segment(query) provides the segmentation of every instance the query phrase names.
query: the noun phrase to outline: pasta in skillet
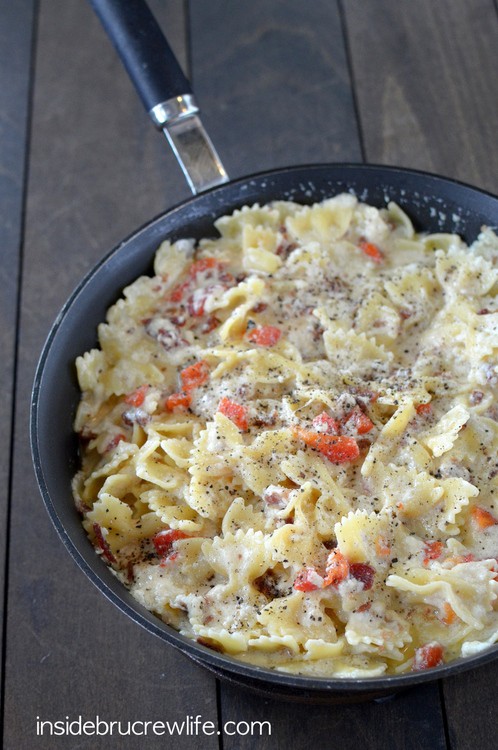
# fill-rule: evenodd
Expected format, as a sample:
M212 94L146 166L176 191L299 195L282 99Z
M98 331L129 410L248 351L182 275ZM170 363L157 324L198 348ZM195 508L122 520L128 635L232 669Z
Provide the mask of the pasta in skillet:
M155 275L131 283L99 328L99 347L79 357L76 364L82 395L74 425L82 440L82 467L74 480L74 496L86 530L97 551L140 603L185 635L242 660L289 672L318 676L365 677L423 669L478 652L498 641L498 404L498 237L486 228L469 248L456 234L416 235L408 217L393 203L379 210L345 193L308 207L286 202L244 208L217 221L218 239L164 241L155 257Z

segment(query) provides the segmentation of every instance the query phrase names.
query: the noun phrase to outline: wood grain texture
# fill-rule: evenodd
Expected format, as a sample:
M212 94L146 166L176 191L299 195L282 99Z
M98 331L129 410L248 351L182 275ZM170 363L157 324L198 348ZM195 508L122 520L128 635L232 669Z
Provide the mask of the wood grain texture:
M496 750L497 744L496 695L496 686L498 682L498 664L496 662L444 681L444 699L451 750Z
M306 750L311 747L321 748L336 747L345 750L445 750L446 746L441 710L432 686L426 686L382 701L349 705L316 706L261 699L245 692L231 688L229 696L223 698L221 716L222 722L241 720L250 725L254 722L253 735L233 737L224 736L223 750L288 750ZM257 722L268 721L271 726L271 736L266 725L260 728Z
M21 0L14 5L0 4L0 120L0 322L0 380L3 396L0 400L0 428L3 438L0 444L0 562L0 616L3 623L4 616L5 552L7 541L7 529L10 483L16 342L16 332L21 265L22 243L22 215L23 211L27 136L29 128L29 102L33 25L33 0ZM0 683L3 691L3 664L2 660Z
M86 3L76 0L41 0L38 29L35 92L27 206L16 415L17 424L10 540L10 573L8 608L4 747L10 750L54 748L54 737L35 737L35 717L52 720L81 715L93 719L97 714L107 720L183 720L187 714L202 714L205 720L217 721L215 679L131 622L106 601L74 565L52 529L30 469L28 430L29 397L35 364L52 321L67 295L83 274L110 247L137 226L189 193L161 135L154 131L108 41ZM186 61L183 4L174 0L157 4L160 18L178 31L175 41ZM122 738L58 738L59 747L122 748ZM217 748L217 738L184 738L175 740L175 748ZM147 747L167 747L164 737L149 737Z
M230 0L190 0L193 87L202 109L203 119L231 177L294 164L360 160L361 156L357 137L352 94L344 51L344 43L336 2L317 0L310 4L295 0L259 0L249 3L238 3L236 10Z
M415 3L380 0L375 3L365 3L360 0L343 0L349 36L356 93L367 160L371 162L394 164L427 170L463 180L498 193L498 152L496 145L498 122L496 103L496 72L498 68L498 28L495 5L492 0L437 0L419 0Z

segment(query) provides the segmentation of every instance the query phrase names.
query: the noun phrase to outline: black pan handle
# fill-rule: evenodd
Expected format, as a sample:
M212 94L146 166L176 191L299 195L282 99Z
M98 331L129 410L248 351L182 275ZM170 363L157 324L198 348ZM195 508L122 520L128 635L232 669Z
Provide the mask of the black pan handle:
M90 3L115 47L148 112L158 105L176 97L182 97L192 93L191 87L158 24L144 0L89 0Z

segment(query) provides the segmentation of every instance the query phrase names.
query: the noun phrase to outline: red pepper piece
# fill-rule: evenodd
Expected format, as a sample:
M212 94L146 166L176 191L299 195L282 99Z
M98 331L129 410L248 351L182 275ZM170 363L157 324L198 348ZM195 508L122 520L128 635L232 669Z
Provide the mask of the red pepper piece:
M475 523L480 530L483 530L491 526L498 524L498 520L487 510L479 506L474 506L471 511L472 518Z
M324 580L324 586L336 585L346 578L349 573L349 565L345 556L337 549L333 549L329 554L326 565L326 574Z
M242 431L246 431L248 428L248 408L225 397L220 400L217 410L226 416Z
M178 392L170 395L166 400L166 410L173 411L177 409L184 409L188 408L191 402L191 398L190 394L182 392Z
M382 263L384 259L384 255L377 245L373 243L366 240L360 240L359 246L363 253L376 263Z
M444 546L443 542L439 541L433 541L431 542L425 542L425 549L424 547L425 555L423 564L428 565L429 561L437 559L441 556Z
M412 671L419 671L436 667L443 663L444 649L438 642L432 642L416 649L414 660L412 667Z
M313 591L323 587L323 581L315 569L311 567L307 567L298 573L293 585L294 589L305 592Z
M145 399L148 389L149 385L142 385L134 391L126 396L124 402L134 407L138 407L142 405Z
M293 432L294 436L302 440L309 446L317 450L329 460L335 463L342 463L354 460L360 455L359 447L355 439L351 437L322 434L314 431L299 427L294 427Z
M368 416L359 407L355 407L347 416L344 422L345 426L349 424L355 429L357 433L361 435L366 433L373 429L374 424Z
M209 378L209 365L204 359L198 362L185 368L180 372L180 376L183 388L183 390L187 393L192 390L207 382Z
M340 426L338 422L333 418L325 412L323 412L314 418L312 423L314 428L317 432L329 434L334 435L338 435L340 430Z
M274 326L266 325L253 328L248 331L247 336L248 340L252 343L254 343L260 346L270 347L275 345L281 337L282 333L280 329Z

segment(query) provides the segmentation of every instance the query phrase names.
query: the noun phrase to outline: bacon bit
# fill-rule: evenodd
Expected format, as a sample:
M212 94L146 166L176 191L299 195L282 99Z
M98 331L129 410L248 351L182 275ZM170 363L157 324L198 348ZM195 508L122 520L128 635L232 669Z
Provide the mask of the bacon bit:
M258 302L252 307L251 312L255 313L259 313L264 312L268 307L268 303Z
M279 578L273 569L268 569L265 573L254 580L253 583L254 587L261 593L271 599L278 598L282 596L278 586L279 582Z
M346 578L349 573L349 565L345 556L336 548L332 550L329 554L326 565L326 574L324 578L324 587L332 585L336 585Z
M132 406L138 407L142 405L145 399L149 386L147 385L142 385L132 392L125 397L124 402Z
M365 434L374 428L374 423L370 419L359 407L355 407L345 418L343 422L344 426L350 424L356 431L359 435Z
M425 403L421 403L416 406L416 410L417 414L422 415L429 415L432 411L432 406L431 402L427 402Z
M190 282L188 279L183 282L175 287L174 288L169 296L169 300L176 303L180 302L183 298L185 293L190 286Z
M205 291L205 294L195 295L195 291L198 278L201 274L205 274L205 281L210 281L227 287L233 285L235 279L230 273L223 270L223 264L215 258L209 257L202 258L192 263L188 270L188 276L186 280L176 286L172 291L168 300L174 303L179 303L183 301L186 294L191 291L187 301L189 314L195 317L204 315L204 306L208 293L208 287Z
M487 308L483 308L476 313L479 315L485 315L490 314L491 311Z
M498 524L498 520L487 510L479 506L472 507L471 514L472 518L475 523L480 530L483 530L491 526Z
M366 602L355 610L357 612L363 612L368 611L371 607L372 602Z
M443 662L443 657L444 651L442 646L436 642L431 642L415 650L415 655L412 667L412 671L420 671L440 666Z
M367 256L377 263L382 263L384 260L384 256L378 246L373 243L366 240L360 240L359 247L362 251Z
M377 537L375 544L376 554L380 557L389 557L391 553L391 549L388 542L384 536L381 535Z
M188 538L188 535L182 531L177 529L166 529L157 533L152 540L156 551L159 556L164 559L166 558L173 559L172 555L173 545L177 540Z
M359 448L355 439L351 437L330 435L324 434L303 428L299 427L292 427L293 436L302 440L307 445L317 450L325 456L330 461L336 463L342 463L355 460L360 454Z
M323 587L323 580L321 577L313 567L307 567L299 572L294 582L293 587L296 590L306 592L313 591Z
M183 388L183 390L187 393L205 383L206 383L209 378L209 365L204 359L198 362L185 368L180 372L180 376Z
M283 509L287 505L291 490L287 488L276 485L271 485L263 491L262 497L266 504Z
M248 408L242 405L225 397L220 400L218 407L218 411L227 417L242 431L246 431L248 428Z
M112 439L106 446L103 453L107 453L115 449L119 443L119 442L124 441L126 440L126 436L124 434L120 433L116 435L112 438Z
M267 325L261 326L250 329L247 334L247 339L252 343L254 343L260 346L268 347L272 347L280 340L282 333L280 329L274 326Z
M410 318L412 315L412 313L408 310L404 309L400 309L399 312L399 314L402 320L406 320Z
M433 541L431 542L425 542L424 549L425 554L423 562L424 566L427 566L431 560L438 559L442 554L444 546L443 542L439 541Z
M173 411L176 409L185 409L189 407L191 402L191 398L190 394L182 392L178 392L170 395L166 400L165 406L168 411Z
M338 435L340 431L340 426L338 422L324 411L318 415L314 418L312 423L315 430L320 433L324 433L334 435Z
M116 559L110 548L110 547L105 538L101 526L96 522L94 522L92 527L98 546L102 550L102 555L109 563L114 564L118 563Z
M217 328L221 321L213 315L211 315L203 322L200 328L201 333L206 334L210 333Z
M375 571L373 567L367 564L361 563L352 563L349 568L351 576L357 580L361 581L364 586L364 590L368 590L372 588L375 575Z
M403 502L399 502L396 504L396 508L398 508L398 510L403 511L405 506Z
M205 312L205 304L210 291L209 287L204 290L200 290L202 291L198 294L192 294L189 298L187 302L187 308L188 312L191 317L200 317L204 316Z
M483 392L478 390L475 390L470 394L469 401L471 405L476 405L482 402L482 401L484 397L484 393Z
M445 602L443 606L443 614L442 618L443 623L447 625L451 625L457 619L457 615L449 603L450 602Z

